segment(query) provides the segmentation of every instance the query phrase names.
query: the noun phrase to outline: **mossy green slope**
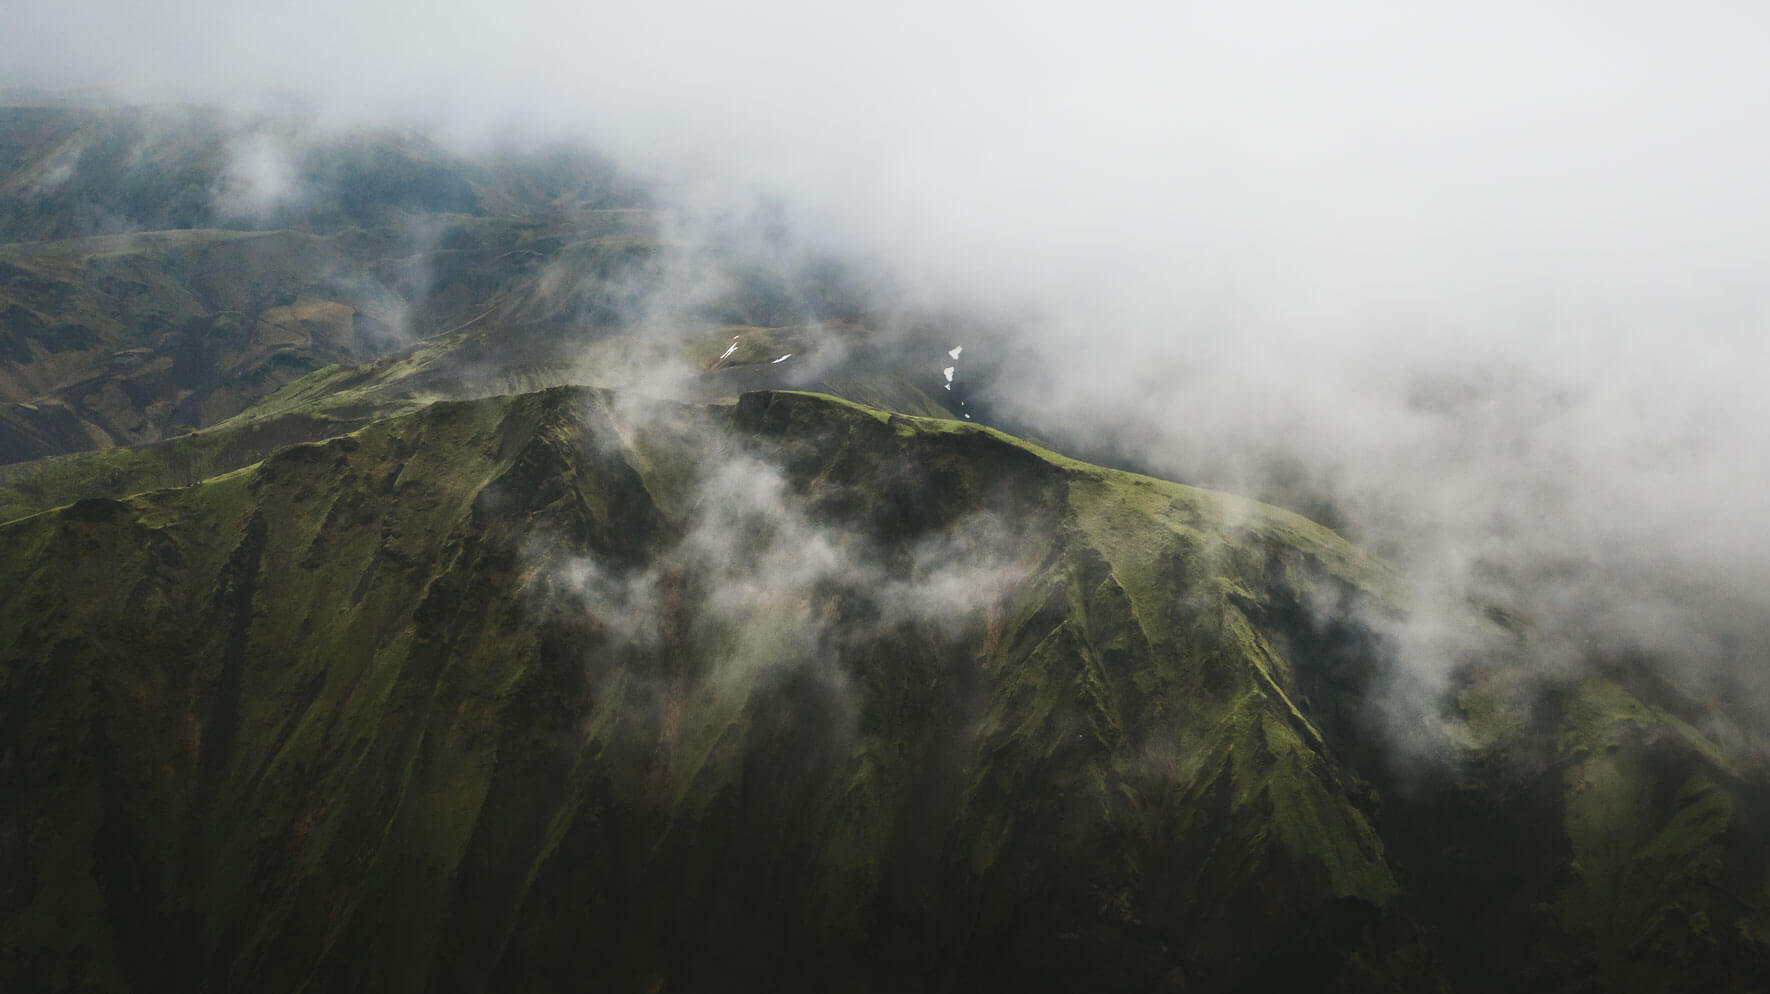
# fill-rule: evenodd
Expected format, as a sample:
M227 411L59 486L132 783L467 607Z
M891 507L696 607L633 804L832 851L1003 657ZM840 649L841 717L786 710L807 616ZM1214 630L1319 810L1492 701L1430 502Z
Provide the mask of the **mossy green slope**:
M0 526L0 788L11 801L9 847L31 855L0 908L6 986L105 989L933 989L1053 987L1216 990L1283 984L1420 990L1433 984L1361 786L1343 770L1293 697L1296 660L1263 620L1275 603L1381 592L1381 572L1326 531L1272 508L1071 462L984 429L876 412L808 394L750 394L734 407L676 407L563 389L424 408L184 489L79 503ZM800 523L868 550L866 576L821 575L787 589L747 583L768 532L738 529L743 555L705 553L716 466L763 466ZM932 622L892 607L942 583L941 563L982 565ZM588 561L617 584L585 588L568 568Z
M1763 990L1770 973L1770 807L1770 782L1762 752L1728 716L1733 708L1683 692L1641 661L1545 676L1517 664L1491 664L1474 673L1457 696L1458 731L1429 778L1393 795L1385 807L1396 858L1413 869L1421 918L1436 930L1450 971L1466 990L1597 990L1635 992L1674 990Z

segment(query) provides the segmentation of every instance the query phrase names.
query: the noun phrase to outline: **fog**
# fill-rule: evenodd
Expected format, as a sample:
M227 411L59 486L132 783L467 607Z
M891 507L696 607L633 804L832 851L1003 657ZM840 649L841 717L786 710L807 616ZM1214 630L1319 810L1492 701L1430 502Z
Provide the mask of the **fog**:
M1678 664L1753 673L1770 620L1770 337L1770 199L1762 191L1770 166L1770 13L1747 3L1484 3L1431 9L1399 4L890 4L863 11L812 3L570 5L445 3L315 3L273 12L217 3L23 3L0 42L0 85L102 89L118 100L219 102L245 115L268 106L302 106L332 126L391 123L424 127L460 150L511 141L582 140L656 183L679 219L747 217L766 201L805 251L836 253L876 265L905 309L984 316L1009 332L966 355L997 370L991 398L1003 417L1071 447L1109 452L1156 472L1308 506L1412 572L1427 603L1501 606L1533 619L1550 661L1647 648ZM236 211L258 212L289 183L268 145L243 145L230 189ZM1421 637L1409 651L1428 675L1454 664L1456 640Z

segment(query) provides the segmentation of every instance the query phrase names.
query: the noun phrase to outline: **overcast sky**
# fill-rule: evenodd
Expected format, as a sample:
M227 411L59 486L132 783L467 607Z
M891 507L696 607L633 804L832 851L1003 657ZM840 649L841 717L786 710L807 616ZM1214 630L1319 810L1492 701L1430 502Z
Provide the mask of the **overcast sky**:
M1572 623L1691 653L1739 652L1696 643L1725 623L1760 634L1770 627L1770 335L1770 18L1761 4L1702 2L1051 4L604 3L316 2L273 11L251 3L11 2L0 38L0 82L53 87L103 86L130 100L212 100L248 109L265 94L302 94L332 123L421 123L468 147L490 135L580 138L708 203L778 196L810 243L882 258L924 302L1015 314L1019 331L1008 364L1030 420L1070 424L1136 449L1155 467L1258 488L1280 462L1344 508L1354 526L1449 592L1488 587Z

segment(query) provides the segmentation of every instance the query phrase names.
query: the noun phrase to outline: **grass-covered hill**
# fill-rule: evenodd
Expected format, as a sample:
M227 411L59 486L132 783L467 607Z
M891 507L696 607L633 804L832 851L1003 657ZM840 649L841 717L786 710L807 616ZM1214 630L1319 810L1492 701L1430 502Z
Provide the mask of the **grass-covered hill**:
M186 487L74 503L0 525L0 793L8 799L0 981L10 989L706 989L1653 990L1699 978L1705 989L1752 989L1770 951L1762 771L1711 708L1655 704L1623 674L1569 683L1529 708L1504 666L1468 684L1444 760L1406 784L1370 753L1375 711L1363 693L1387 658L1357 620L1402 612L1393 576L1318 525L1257 503L1076 463L979 426L887 413L812 394L751 393L734 405L670 405L592 389L558 389L422 407Z
M283 989L607 985L615 988L880 984L891 990L1052 979L1134 990L1180 979L1213 986L1299 966L1399 985L1422 966L1397 910L1399 890L1365 802L1291 698L1293 660L1249 619L1268 600L1363 589L1381 575L1349 548L1303 520L1233 499L1074 464L979 428L893 416L809 395L751 394L733 408L655 407L580 389L430 406L187 488L122 500L89 500L5 526L6 794L18 803L17 846L40 857L9 893L3 921L25 984Z

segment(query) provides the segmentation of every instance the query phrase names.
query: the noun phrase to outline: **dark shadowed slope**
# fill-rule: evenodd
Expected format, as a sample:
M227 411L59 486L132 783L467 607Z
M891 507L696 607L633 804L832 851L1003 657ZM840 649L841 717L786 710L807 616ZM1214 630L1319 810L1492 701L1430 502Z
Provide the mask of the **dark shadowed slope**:
M806 395L752 394L735 408L626 407L607 393L560 391L428 408L183 490L78 504L4 525L4 792L17 801L7 844L33 857L1 907L13 983L106 988L524 988L857 985L918 989L1048 983L1060 975L1099 989L1225 988L1291 962L1326 977L1412 990L1422 971L1368 807L1290 697L1293 661L1249 619L1275 583L1297 595L1380 585L1381 573L1328 533L1282 511L1066 461L981 429L891 416ZM844 549L840 567L804 573L819 543Z
M1517 717L1503 664L1470 684L1442 746L1459 755L1404 783L1373 751L1368 687L1385 653L1350 617L1397 616L1393 578L1318 525L1251 502L1083 465L967 424L899 416L807 394L751 393L735 406L680 407L579 388L423 408L183 489L83 502L0 525L0 793L9 798L0 980L10 989L844 989L1347 990L1662 989L1680 978L1743 991L1766 974L1765 774L1717 711L1617 675L1567 686L1550 712Z

